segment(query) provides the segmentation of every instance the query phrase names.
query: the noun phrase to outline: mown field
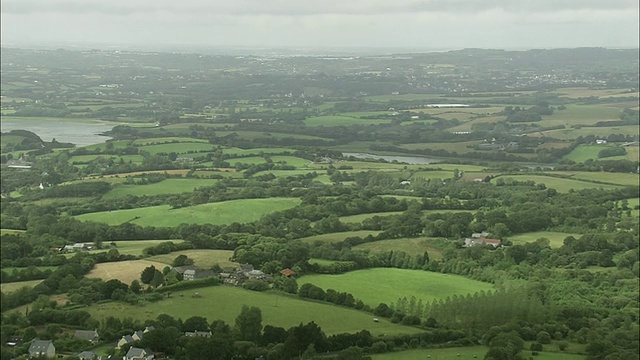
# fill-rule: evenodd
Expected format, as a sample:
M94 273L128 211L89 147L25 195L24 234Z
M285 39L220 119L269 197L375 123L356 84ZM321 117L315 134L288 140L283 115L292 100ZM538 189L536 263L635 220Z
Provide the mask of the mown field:
M547 136L563 140L573 140L581 136L585 137L591 135L599 137L606 137L611 134L633 135L637 135L639 127L636 125L628 125L624 126L600 127L583 127L575 128L567 127L564 129L559 129L540 132L533 132L528 135L535 136Z
M537 184L545 184L547 188L553 188L560 192L567 192L570 190L577 190L597 188L608 189L615 189L620 187L615 185L601 184L577 180L539 175L505 175L492 179L491 182L495 184L498 179L503 179L508 182L509 179L523 182L526 181L533 181Z
M515 244L521 244L534 242L540 238L545 238L549 239L551 248L556 248L561 247L565 238L572 235L576 239L582 236L581 234L544 231L537 232L533 232L514 235L507 238Z
M164 263L146 260L129 260L131 261L126 261L102 263L96 264L92 270L85 276L88 278L99 278L105 281L113 279L117 279L126 284L130 284L134 280L140 280L140 275L144 269L152 265L161 271L168 265Z
M223 154L233 156L247 156L267 154L275 154L294 153L296 150L288 148L254 148L250 149L232 148L226 148L222 150Z
M171 178L157 183L142 185L128 185L122 184L115 187L104 195L103 196L104 199L114 199L129 196L127 195L144 196L149 196L171 194L176 194L186 192L191 192L197 188L202 187L215 185L218 181L217 179L206 179L184 178L177 179Z
M203 152L210 151L214 150L214 145L206 143L196 142L191 143L169 143L152 145L148 145L137 147L141 151L146 151L153 155L160 153L169 153L174 152L177 154L186 154L191 151L196 152ZM189 154L189 157L197 155L198 154Z
M360 299L366 304L374 307L381 303L389 304L396 301L400 298L414 296L423 302L446 298L447 296L472 294L483 290L487 291L493 289L493 285L473 280L460 276L429 272L418 270L409 270L390 268L376 268L349 272L344 274L334 275L308 275L298 278L298 284L310 283L325 289L332 289L353 294L355 298Z
M381 232L379 231L362 230L358 231L342 232L310 236L311 237L302 238L298 240L309 244L313 244L317 241L324 243L334 243L343 241L347 238L352 237L361 237L363 238L369 235L375 236Z
M243 305L260 307L262 314L262 324L287 328L313 321L328 335L347 332L354 333L366 328L375 336L384 334L391 335L419 333L420 329L394 324L385 319L373 323L371 314L352 309L321 303L301 300L297 297L271 292L256 292L230 286L215 286L211 287L172 292L170 299L160 301L139 306L130 305L122 303L108 303L93 305L85 309L97 320L118 314L138 320L154 319L161 314L170 314L175 317L185 319L194 316L203 316L210 322L219 318L229 324L233 324ZM197 293L202 297L196 298L192 296Z
M164 205L133 209L99 212L80 215L75 218L84 221L92 221L106 223L110 225L116 225L129 222L144 226L176 226L182 223L195 224L204 224L208 223L217 225L228 224L235 222L242 223L256 221L265 214L294 207L300 204L302 200L295 198L271 198L269 199L245 199L211 203L175 209L171 209L170 205Z
M599 160L598 153L602 150L608 148L612 148L616 146L610 145L592 145L582 144L577 147L567 155L563 156L564 159L571 160L575 162L583 162L590 159L593 160ZM618 156L614 157L603 158L603 160L613 160L626 159L626 155L622 156Z
M195 265L200 269L209 269L217 264L221 267L237 267L239 264L230 260L233 255L233 251L229 250L217 250L195 249L193 250L187 250L169 253L169 254L158 255L147 258L147 260L172 265L175 258L180 255L184 255L193 260Z
M3 293L8 293L16 291L24 287L29 287L31 288L37 285L43 281L41 280L28 280L30 281L25 281L8 283L4 283L0 284L0 288Z
M374 253L394 251L401 251L411 255L423 256L424 252L428 252L430 259L438 260L442 258L442 252L447 246L453 242L452 240L437 238L417 237L419 238L404 238L383 240L361 244L353 248L357 250L365 250Z
M373 360L422 360L426 359L435 360L450 360L483 359L489 348L482 346L476 346L472 347L441 348L427 349L418 349L387 353L370 355ZM532 358L539 360L582 360L587 359L585 355L574 354L561 352L552 352L544 351ZM531 357L531 351L523 349L522 354L526 360ZM548 345L545 347L550 347L553 345Z

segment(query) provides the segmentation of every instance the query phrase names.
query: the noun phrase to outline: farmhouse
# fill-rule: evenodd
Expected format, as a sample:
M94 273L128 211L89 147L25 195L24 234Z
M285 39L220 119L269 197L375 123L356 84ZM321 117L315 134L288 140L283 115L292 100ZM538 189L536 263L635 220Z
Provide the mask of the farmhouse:
M95 343L99 342L100 337L96 330L76 330L74 334L74 337L78 339L85 340L90 342L93 344L97 344Z
M48 358L55 358L55 347L51 340L33 340L28 350L29 358L39 358L43 357Z
M465 238L464 241L464 247L470 247L477 246L490 245L494 247L495 248L499 247L501 245L501 241L497 239L493 239L482 237L473 237L471 238Z
M127 353L124 358L126 360L150 360L154 358L154 356L151 352L144 349L137 348L135 347L131 347Z

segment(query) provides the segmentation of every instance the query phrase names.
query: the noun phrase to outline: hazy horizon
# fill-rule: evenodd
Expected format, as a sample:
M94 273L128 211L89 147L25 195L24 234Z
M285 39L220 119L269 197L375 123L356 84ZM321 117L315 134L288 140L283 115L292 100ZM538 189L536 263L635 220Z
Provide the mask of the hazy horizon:
M180 51L187 49L277 49L342 50L401 49L412 51L442 51L467 48L502 49L513 50L586 47L635 48L639 46L639 4L637 0L524 0L520 1L500 0L398 0L392 3L383 0L325 1L321 3L305 1L267 0L208 1L191 0L178 3L166 0L111 1L106 3L96 0L3 0L1 4L1 40L4 47L84 47Z

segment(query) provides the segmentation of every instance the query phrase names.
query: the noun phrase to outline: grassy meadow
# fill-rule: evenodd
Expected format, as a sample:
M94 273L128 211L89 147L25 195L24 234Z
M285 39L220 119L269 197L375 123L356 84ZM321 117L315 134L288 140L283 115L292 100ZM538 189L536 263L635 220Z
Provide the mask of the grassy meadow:
M185 192L191 192L197 188L202 187L215 185L218 181L217 179L206 179L184 178L177 179L173 178L169 178L157 183L142 185L130 185L122 184L115 187L104 195L103 196L104 199L115 199L125 197L129 195L142 196L148 196L172 194L177 194Z
M3 293L8 293L16 291L24 287L27 287L32 288L42 282L44 280L31 280L27 281L22 281L18 282L4 283L0 284L0 288Z
M565 238L572 235L576 239L582 236L581 234L569 233L556 232L548 231L540 231L538 232L534 232L519 234L508 237L508 240L512 241L514 245L534 242L540 238L545 238L549 239L551 248L556 248L561 247Z
M401 251L411 255L423 256L424 252L428 252L430 259L438 260L442 258L442 253L444 249L454 241L438 238L417 237L419 238L404 238L383 240L361 244L353 248L356 250L365 250L374 253L394 251Z
M420 329L394 324L385 319L373 323L371 314L348 308L322 303L301 300L295 296L271 292L256 292L225 285L173 292L171 298L139 306L116 302L97 304L84 308L97 320L118 314L138 320L154 319L161 314L167 314L184 319L194 316L203 316L209 321L219 319L233 325L243 305L260 307L262 313L262 324L287 328L313 321L318 324L327 335L347 332L353 333L367 328L374 336L385 334L391 335L419 333ZM202 297L192 297L196 292Z
M438 348L428 349L416 349L380 354L375 354L371 355L372 360L422 360L426 359L435 360L448 360L471 359L482 359L490 348L483 346L475 346L471 347ZM533 358L537 360L582 360L587 359L585 355L567 353L563 352L553 352L543 351ZM526 349L521 352L525 359L530 358L532 352ZM545 348L549 348L554 345L546 345Z
M363 125L373 125L392 122L392 118L386 119L365 119L357 117L346 116L340 115L329 115L325 116L310 117L304 120L305 125L313 127L320 126L340 126Z
M354 231L333 233L324 234L320 235L316 235L304 238L297 240L310 244L312 244L318 241L324 243L335 243L343 241L347 238L352 237L361 237L363 238L369 235L375 236L382 231L362 230L358 231Z
M272 198L268 199L245 199L211 203L175 209L171 209L170 205L164 205L133 209L99 212L76 216L78 220L101 222L111 225L116 225L129 222L143 226L176 226L182 223L195 224L204 224L208 223L216 225L229 224L236 222L243 223L255 221L267 213L283 210L294 207L301 203L301 199L293 198Z
M373 307L383 302L388 304L396 301L400 298L415 296L418 300L429 301L436 299L442 299L455 294L462 295L471 294L483 290L487 291L493 289L493 285L473 280L460 276L429 272L418 270L410 270L390 268L375 268L349 272L344 274L332 275L308 275L298 278L298 284L310 283L325 289L333 289L337 291L349 292L356 298Z
M158 255L147 258L147 260L171 265L176 257L180 255L185 255L194 261L194 265L201 269L208 269L217 264L222 267L237 267L238 263L233 262L229 259L233 256L233 251L229 250L216 250L194 249L192 250L187 250Z
M570 179L553 177L540 175L506 175L492 179L491 182L495 184L498 179L503 179L508 182L508 179L519 181L533 181L537 184L545 184L547 188L551 188L555 189L559 192L567 192L572 189L576 191L585 189L600 188L610 190L618 188L620 187L616 185L601 184L590 182Z

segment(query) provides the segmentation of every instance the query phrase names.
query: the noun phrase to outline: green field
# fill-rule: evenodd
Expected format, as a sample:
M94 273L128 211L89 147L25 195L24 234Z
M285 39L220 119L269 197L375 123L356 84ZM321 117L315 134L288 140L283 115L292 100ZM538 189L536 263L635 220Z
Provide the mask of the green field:
M422 256L424 252L428 252L430 259L438 260L442 258L442 251L449 245L453 243L452 241L440 238L434 238L421 237L417 238L404 238L383 240L361 244L353 248L356 250L366 250L373 253L394 251L402 251L410 255L418 256Z
M37 285L43 281L44 280L31 280L29 281L25 281L8 283L4 283L0 284L0 290L4 293L8 293L16 291L23 287L29 287L31 288Z
M547 188L553 188L560 192L567 192L572 189L577 191L584 189L601 188L607 190L617 189L620 186L613 185L592 183L584 181L561 178L539 175L506 175L492 179L491 182L495 184L498 179L503 179L508 182L509 179L523 182L526 181L533 181L537 184L545 184Z
M190 151L198 152L213 151L215 146L207 143L195 142L190 143L169 143L153 145L140 146L138 149L141 151L146 151L153 155L160 153L169 153L174 152L177 154L186 154ZM190 154L187 156L191 157L198 154Z
M271 292L256 292L225 285L173 292L170 299L147 304L143 307L117 302L93 305L86 308L93 318L100 320L118 314L138 320L154 319L161 314L170 314L175 317L185 319L194 316L203 316L210 322L219 318L229 324L233 324L243 305L256 306L262 310L262 324L287 328L313 321L318 324L327 335L347 332L352 333L365 329L369 330L374 336L385 334L390 335L419 333L420 329L394 324L385 319L373 323L371 314L352 309L321 303L301 300L297 297ZM198 298L192 297L193 293L197 293L202 297Z
M323 116L311 117L304 120L304 123L308 126L341 126L364 125L371 125L384 123L388 123L392 121L392 119L363 119L358 117L354 117L337 115L329 115L327 116Z
M143 159L144 159L142 155L124 155L120 156L112 155L81 155L77 156L74 156L69 159L69 163L74 164L87 163L91 161L95 160L99 158L108 159L113 159L116 164L120 162L121 160L127 163L130 161L133 163L142 163Z
M315 136L307 135L296 134L280 133L260 132L254 131L217 131L216 134L218 137L222 137L234 134L237 134L239 138L250 140L260 139L267 138L289 138L307 140L325 140L329 141L330 139Z
M8 274L10 274L16 270L18 271L23 270L28 268L26 267L7 267L5 268L0 269ZM52 271L57 270L58 266L36 266L34 267L40 271L50 270Z
M185 255L194 261L194 265L201 269L209 269L217 264L222 267L231 267L235 268L239 265L229 259L233 256L233 251L229 250L217 250L195 249L193 250L187 250L169 253L169 254L158 255L147 258L147 260L163 263L170 265L172 265L175 258L180 255Z
M173 209L168 205L164 205L133 209L99 212L80 215L75 218L84 221L92 221L106 223L110 225L116 225L129 222L143 226L176 226L182 223L195 224L204 224L208 223L218 225L229 224L235 222L243 223L255 221L267 213L283 210L294 207L300 204L301 200L294 198L272 198L268 199L246 199L204 204L182 208Z
M563 156L564 159L571 160L575 162L580 163L590 159L593 160L598 160L598 153L604 149L614 147L610 145L592 145L582 144L577 147L567 155ZM603 158L603 160L616 160L620 158L626 158L626 156L621 157L615 157Z
M372 360L426 360L424 359L436 360L483 359L489 348L482 346L476 346L472 347L441 348L427 349L417 349L381 354L375 354L371 355ZM533 358L537 360L584 360L587 356L567 353L560 353L543 351ZM523 350L521 354L527 359L531 356L531 352L527 350Z
M394 215L399 215L403 212L401 211L393 211L389 212L371 213L346 216L343 216L339 218L341 222L346 223L360 223L365 220L377 216L382 217Z
M640 177L636 174L619 173L597 172L568 172L560 172L560 174L571 176L572 179L607 183L616 184L624 186L632 186L636 187L640 186ZM550 172L550 174L554 174L554 172Z
M156 137L158 138L146 139L137 139L132 142L136 145L141 146L152 145L170 143L208 143L208 140L204 139L200 139L187 137Z
M362 230L360 231L340 232L336 233L332 233L317 235L299 239L301 241L309 244L313 244L317 241L324 243L335 243L343 241L349 237L361 237L363 238L369 235L375 236L381 232L379 231Z
M546 238L550 240L550 246L553 248L557 248L562 246L565 238L572 235L576 239L581 237L581 234L567 233L544 231L534 232L519 234L508 237L508 240L512 241L515 244L521 244L534 242L540 238Z
M0 229L0 235L10 234L19 235L24 233L26 231L24 230L6 229L2 228L4 229Z
M492 285L460 276L429 272L418 270L409 270L390 268L376 268L354 271L345 274L333 275L307 275L298 279L298 284L311 283L324 289L333 289L337 291L349 292L356 298L373 307L383 302L389 304L403 297L409 298L413 296L424 301L431 301L435 299L442 299L456 294L461 295L471 294L482 290L487 291L493 289Z
M145 185L129 185L121 184L115 187L104 195L103 196L104 199L113 199L125 197L129 195L142 196L149 196L171 194L175 194L194 191L196 188L215 185L218 181L217 179L205 179L183 178L178 179L170 178L157 183Z
M572 128L568 127L564 129L559 129L547 131L530 133L529 135L536 136L542 136L542 135L563 140L573 140L580 136L585 137L591 135L602 137L606 137L611 134L633 135L637 135L639 129L638 125L627 125L625 126L599 127L588 127Z
M176 244L184 242L184 240L128 240L126 241L115 241L116 248L120 254L133 255L139 256L143 254L143 250L146 248L158 245L158 244L170 241ZM102 244L105 249L89 251L92 252L97 252L106 251L110 250L110 243L106 242Z
M222 150L223 154L233 156L247 156L256 155L254 156L265 154L275 154L294 153L296 150L288 148L254 148L250 149L232 148L226 148Z

